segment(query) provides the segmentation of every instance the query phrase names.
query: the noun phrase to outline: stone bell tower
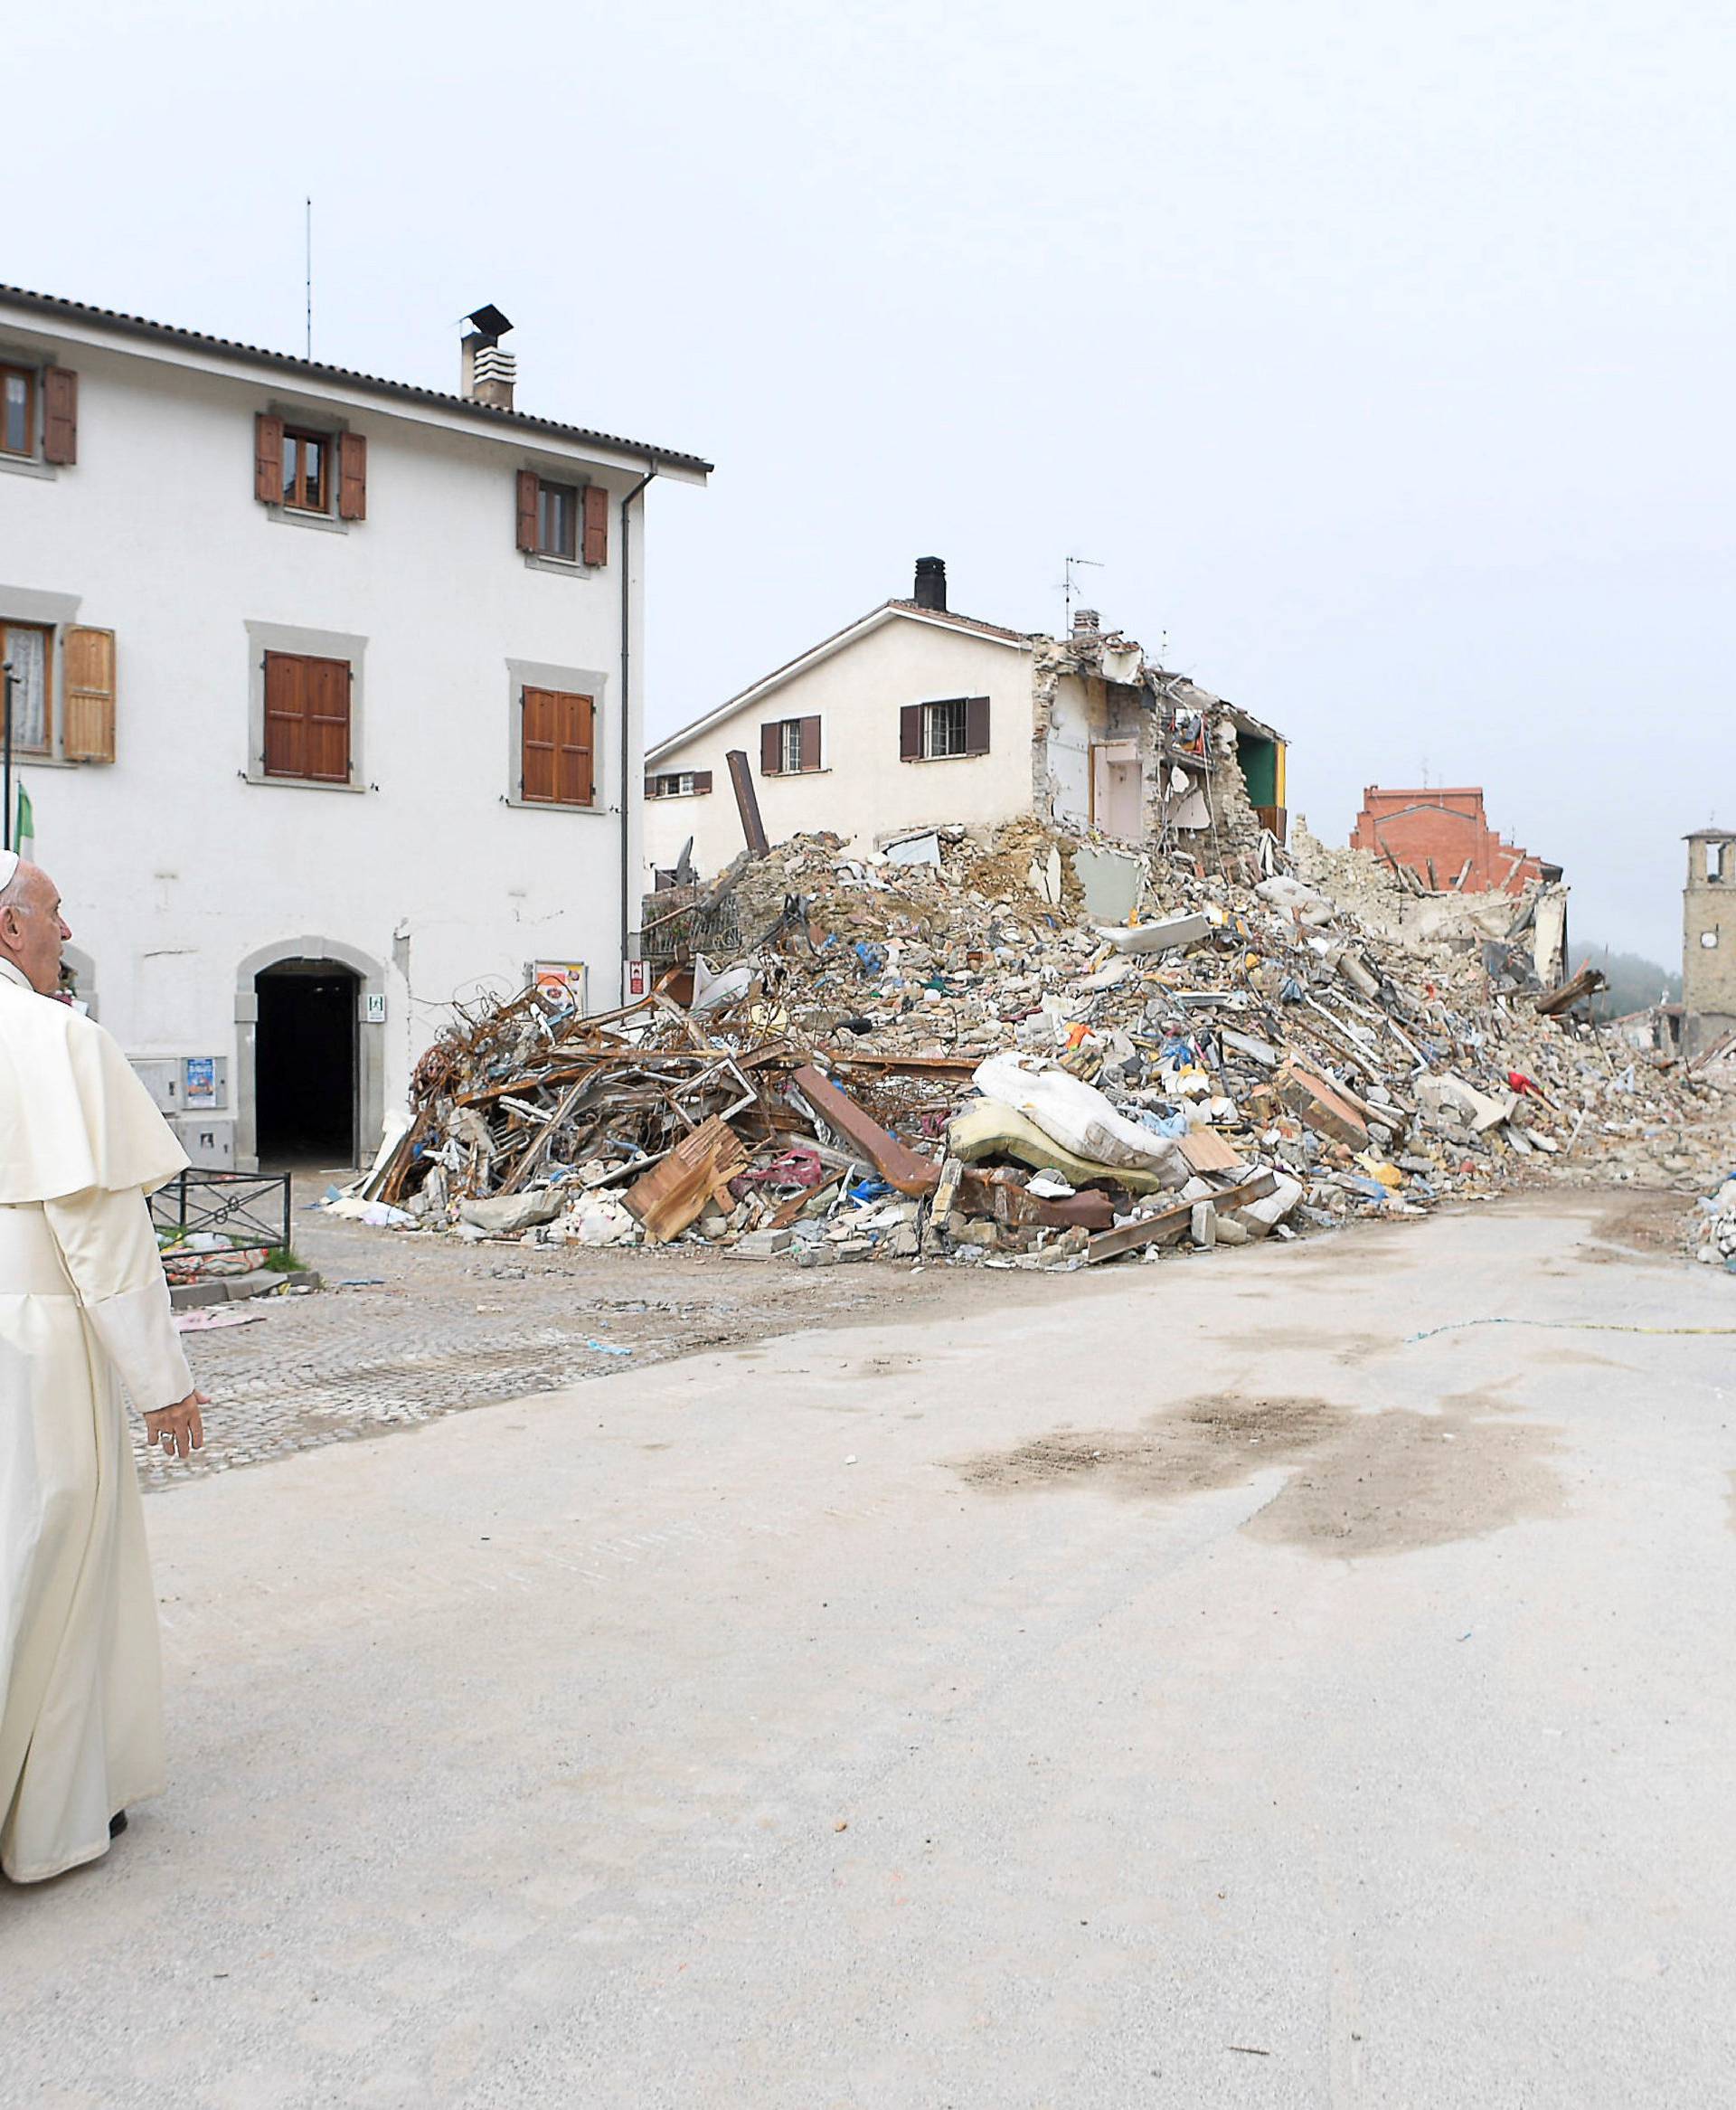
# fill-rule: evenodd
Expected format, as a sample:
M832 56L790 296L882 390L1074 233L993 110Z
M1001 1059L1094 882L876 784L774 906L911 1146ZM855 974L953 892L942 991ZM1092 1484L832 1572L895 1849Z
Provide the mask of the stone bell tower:
M1683 1004L1685 1014L1682 1052L1691 1058L1736 1027L1736 830L1710 828L1688 835L1688 873L1684 894Z

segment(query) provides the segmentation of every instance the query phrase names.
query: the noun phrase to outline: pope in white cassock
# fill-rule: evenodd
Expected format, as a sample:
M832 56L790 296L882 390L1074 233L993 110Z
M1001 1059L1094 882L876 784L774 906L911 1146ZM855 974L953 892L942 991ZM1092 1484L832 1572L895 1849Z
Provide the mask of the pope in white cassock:
M38 866L0 851L0 1870L16 1883L44 1879L105 1853L129 1804L161 1791L164 1773L158 1634L139 1492L122 1405L123 1388L164 1450L184 1456L202 1443L201 1406L177 1335L145 1198L188 1161L110 1036L55 997L66 927L53 885Z

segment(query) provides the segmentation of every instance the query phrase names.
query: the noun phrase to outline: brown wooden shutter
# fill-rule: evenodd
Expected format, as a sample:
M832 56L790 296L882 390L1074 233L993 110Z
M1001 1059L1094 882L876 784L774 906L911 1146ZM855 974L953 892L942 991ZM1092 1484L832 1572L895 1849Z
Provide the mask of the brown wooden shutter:
M47 463L61 465L75 465L77 459L77 407L78 376L74 371L52 366L43 370L44 423L43 458Z
M256 498L259 503L282 504L284 497L284 420L269 412L256 415L255 490Z
M599 567L607 563L609 497L608 491L599 485L590 484L584 487L582 492L582 562L586 566Z
M713 788L713 777L711 771L693 771L695 794L710 793Z
M527 687L523 691L522 724L521 796L525 801L590 807L595 799L595 705L591 696Z
M538 546L539 478L533 470L522 469L517 474L516 500L516 545L519 551L534 554Z
M806 716L799 721L799 750L803 771L818 771L821 766L821 721L818 715Z
M306 774L311 780L332 782L348 782L350 776L350 750L352 669L347 662L314 658L304 662L307 719Z
M919 705L901 706L900 714L900 760L920 759L923 752L922 734L922 706Z
M762 775L767 776L781 773L782 757L782 725L780 722L762 724L760 741L760 770Z
M113 630L72 625L64 632L64 756L68 761L112 762L116 756L116 641Z
M264 657L265 686L264 773L304 778L307 773L307 721L304 672L305 663L297 656L268 651Z
M555 697L552 692L526 686L522 693L521 795L526 801L552 802L556 795Z
M265 655L265 774L344 784L350 780L350 751L352 670L349 662L269 651Z
M647 773L644 779L644 795L647 800L660 796L657 789L658 778L654 774Z
M985 696L967 697L965 704L966 720L965 752L967 756L987 754L990 747L990 699Z
M595 794L595 708L592 697L573 694L563 698L561 792L563 802L585 807L593 804Z
M367 446L365 435L345 431L338 437L339 487L337 513L342 520L363 521L366 516L366 464Z

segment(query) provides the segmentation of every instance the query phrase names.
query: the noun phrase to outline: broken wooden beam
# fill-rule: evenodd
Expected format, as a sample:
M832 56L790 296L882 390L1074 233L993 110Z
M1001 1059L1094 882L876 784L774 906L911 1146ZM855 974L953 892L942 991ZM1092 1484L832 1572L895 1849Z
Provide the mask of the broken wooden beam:
M726 757L748 851L754 859L764 858L769 853L769 847L760 809L747 753L741 750L729 751Z
M939 1164L914 1151L873 1121L866 1112L811 1064L797 1070L792 1080L816 1116L863 1153L889 1185L903 1195L919 1197L930 1193L939 1183Z
M1186 1235L1191 1229L1194 1202L1179 1202L1129 1224L1093 1235L1088 1244L1085 1256L1088 1264L1100 1263L1154 1244L1170 1241ZM1277 1181L1271 1171L1263 1168L1245 1179L1199 1198L1227 1213L1264 1198L1276 1190Z

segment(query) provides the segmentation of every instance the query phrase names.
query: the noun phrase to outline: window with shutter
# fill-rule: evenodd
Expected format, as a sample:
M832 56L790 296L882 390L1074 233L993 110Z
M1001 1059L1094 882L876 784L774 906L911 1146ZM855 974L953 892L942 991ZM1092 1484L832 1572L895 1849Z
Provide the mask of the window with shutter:
M316 782L347 783L350 778L351 667L347 661L268 650L264 656L265 688L263 768L265 774Z
M43 376L44 427L43 439L43 459L49 463L65 467L77 463L77 373L64 368L52 367L45 370Z
M767 724L761 727L760 762L762 776L818 771L822 764L821 719L817 714Z
M71 625L65 632L63 648L64 683L64 724L62 752L67 761L113 762L116 755L116 641L113 630Z
M592 696L526 686L522 692L521 755L521 796L524 802L588 808L595 804L595 707Z

